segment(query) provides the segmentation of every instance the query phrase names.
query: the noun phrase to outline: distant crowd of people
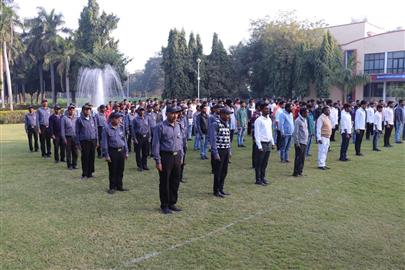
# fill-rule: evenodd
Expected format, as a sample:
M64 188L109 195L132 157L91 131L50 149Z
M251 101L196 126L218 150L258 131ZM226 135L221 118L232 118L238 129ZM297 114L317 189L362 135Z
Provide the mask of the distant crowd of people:
M187 143L194 138L193 149L199 152L202 160L208 159L207 155L210 151L211 171L214 175L213 188L213 195L221 199L231 194L223 190L232 153L232 145L235 135L237 140L237 147L244 148L246 136L252 136L253 145L251 155L252 168L255 172L255 184L263 186L268 185L270 181L265 176L271 149L277 149L281 163L290 163L290 149L293 145L295 150L293 176L297 177L302 176L305 161L311 154L312 144L317 143L317 165L320 170L328 170L327 159L331 141L335 141L336 133L341 133L341 141L339 161L348 162L348 149L352 139L356 156L363 156L361 149L364 136L366 140L372 140L373 151L380 151L379 140L383 134L383 147L391 147L391 132L395 129L394 143L402 143L405 135L404 128L405 114L404 101L373 102L359 101L343 104L339 101L325 100L313 100L304 101L280 99L251 99L247 102L239 99L185 100L167 100L149 99L144 101L134 102L126 100L119 102L110 102L95 108L87 102L79 111L74 104L69 104L63 113L59 105L53 106L53 112L48 106L47 100L42 100L42 106L35 111L33 107L29 107L29 111L25 116L25 130L28 137L29 151L36 152L40 150L43 158L51 158L51 141L53 141L53 156L56 163L65 162L69 170L78 169L77 163L80 150L82 173L80 177L84 180L94 177L96 156L107 161L109 173L109 184L108 193L113 194L117 191L128 191L123 186L125 162L130 152L134 149L136 160L136 165L139 171L148 170L148 157L152 157L159 174L160 207L163 214L168 214L182 210L177 206L179 184L186 181L182 174L186 163Z

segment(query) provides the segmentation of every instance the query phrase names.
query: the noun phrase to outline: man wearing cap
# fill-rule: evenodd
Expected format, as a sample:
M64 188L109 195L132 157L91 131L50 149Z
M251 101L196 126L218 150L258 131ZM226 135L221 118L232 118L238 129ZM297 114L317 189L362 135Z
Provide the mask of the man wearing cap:
M38 128L36 118L36 114L34 110L33 106L29 106L28 111L29 112L25 114L24 121L25 130L28 138L29 148L32 153L35 150L36 153L38 150ZM34 139L34 146L33 148L32 139Z
M98 113L94 116L96 123L98 134L98 140L100 143L103 128L107 126L106 113L105 115L106 110L106 106L104 105L100 105L98 109ZM98 158L101 158L101 148L99 145L97 148L97 152Z
M109 176L109 188L108 193L111 194L115 193L115 191L126 191L128 190L123 188L123 176L125 165L125 161L128 157L128 148L125 133L125 128L122 124L122 114L115 112L110 115L110 124L105 127L102 132L102 140L101 142L102 154L108 164Z
M124 116L124 123L126 135L127 140L128 152L131 152L131 147L134 142L134 141L132 138L132 123L137 114L136 113L136 106L132 105L130 109L130 112ZM136 147L134 143L134 152Z
M188 106L184 105L184 104L180 106L181 110L178 116L178 120L180 127L182 135L183 143L183 156L181 168L180 178L180 182L186 183L184 182L186 182L183 176L185 161L187 150L188 130L189 126L188 125L188 118L187 116Z
M221 108L219 111L219 118L214 122L210 125L209 134L210 141L211 147L211 156L213 160L213 171L214 175L213 192L214 196L221 198L224 198L225 195L231 195L224 191L224 182L227 175L229 160L231 155L230 132L229 123L231 111L226 108Z
M208 118L208 142L210 142L210 137L209 139L210 133L209 134L210 126L216 122L219 118L219 113L220 109L224 108L224 106L218 103L213 106L211 110L211 113ZM213 175L214 173L214 158L212 155L212 150L211 153L211 171Z
M48 106L48 102L45 98L43 101L42 99L42 107L38 108L36 112L37 114L36 118L39 135L40 139L40 144L42 157L46 158L50 158L51 152L51 147L49 127L49 119L51 112L50 108Z
M61 138L61 120L62 116L60 113L61 108L59 105L55 105L54 108L54 113L50 116L49 121L49 128L54 147L54 155L55 163L59 163L59 161L65 162L65 144L63 140ZM60 152L60 158L59 155L59 150Z
M153 157L156 163L156 167L159 173L160 185L159 183L160 205L163 214L169 214L173 211L182 211L176 205L178 198L178 192L180 177L180 173L183 156L183 141L180 126L177 122L177 117L180 110L177 106L168 106L166 109L166 120L156 126L154 130L153 143Z
M77 169L77 163L78 151L75 140L76 133L75 130L77 118L75 111L75 107L72 103L67 109L67 113L61 120L61 138L66 146L66 156L67 166L69 170Z
M139 114L133 119L132 126L132 135L135 145L136 156L136 160L138 171L149 170L147 166L147 160L149 153L149 144L150 132L151 132L149 119L145 115L145 110L143 107L139 107L137 113Z
M94 171L95 153L98 142L98 132L96 122L91 113L91 105L86 105L82 107L82 112L81 116L77 119L76 124L75 130L76 134L75 141L76 139L76 144L81 151L82 178L84 181L88 178L92 178Z
M148 119L150 128L150 136L148 140L149 142L148 156L149 154L152 156L151 150L152 148L152 141L151 137L153 136L153 130L156 126L157 122L157 118L158 114L154 112L154 107L152 104L148 104L150 105L147 105L147 111L145 115L146 118Z

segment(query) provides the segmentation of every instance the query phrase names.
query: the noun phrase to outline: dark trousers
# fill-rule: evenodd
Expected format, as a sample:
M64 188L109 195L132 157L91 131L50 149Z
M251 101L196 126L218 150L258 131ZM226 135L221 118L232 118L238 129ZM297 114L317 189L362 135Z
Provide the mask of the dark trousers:
M72 167L76 167L77 165L78 151L77 146L75 142L74 137L70 136L66 136L66 154L67 166L68 168Z
M180 155L173 155L173 153L161 152L160 154L161 158L162 170L159 174L159 191L161 206L161 208L165 208L176 204L178 199L178 191L180 179L181 161Z
M357 155L361 153L361 147L362 141L365 131L366 130L360 130L359 133L356 133L355 146L355 151Z
M95 155L96 147L96 140L83 140L85 141L80 141L81 149L81 155L82 175L84 177L91 177L94 170Z
M370 135L373 135L373 123L366 123L366 140L369 140L370 139Z
M256 145L255 146L257 150L256 149L255 162L255 177L257 182L259 182L265 179L267 164L268 166L268 162L270 155L270 143L266 142L261 142L262 146L262 151L259 151Z
M121 148L109 148L108 150L109 156L111 161L106 163L108 163L109 177L109 189L117 189L119 190L123 188L123 176L125 165L125 154L126 154L123 147Z
M252 149L252 168L255 168L256 154L258 151L257 146L253 137L252 142L253 142Z
M306 145L304 144L300 144L299 147L296 143L295 146L295 154L294 165L294 169L293 174L296 175L300 175L302 174L305 160L306 149Z
M40 130L41 132L39 138L40 136L40 141L41 153L43 157L46 156L50 156L51 154L51 138L49 130L50 129L43 125L40 125Z
M391 124L389 127L385 126L384 141L384 146L386 146L390 145L390 140L389 142L391 135L391 134L393 127Z
M333 128L332 131L330 139L330 141L335 141L335 134L337 129L335 128Z
M60 136L59 137L55 137L53 140L54 150L54 157L55 161L60 161L58 160L65 161L66 147L65 143Z
M380 131L374 131L373 138L373 150L374 150L378 149L378 141L380 137L380 133L381 135Z
M280 130L276 130L277 135L276 144L277 150L278 152L281 148L282 140L281 132Z
M341 136L342 137L341 142L340 156L340 160L344 160L347 159L347 154L348 148L350 141L350 136L346 136L349 135L346 133L342 133Z
M147 160L149 153L149 142L148 137L144 137L141 135L137 134L136 136L137 140L137 144L135 144L136 157L136 161L138 168L142 168L147 167Z
M131 152L132 151L132 147L133 141L131 132L130 132L126 135L127 139L127 142L128 152ZM134 151L136 147L134 143Z
M102 134L103 128L102 126L98 126L98 141L101 142L102 140ZM102 154L101 151L101 143L97 148L97 156L100 158Z
M232 145L235 130L233 129L231 129L230 132L230 141Z
M181 165L180 178L180 180L183 180L183 175L185 164L186 155L187 151L187 147L183 147L183 158L182 162L183 161Z
M214 176L213 191L214 193L223 192L224 186L224 182L227 175L229 161L230 149L218 149L218 153L220 158L220 160L213 160L214 170Z
M38 146L38 134L36 129L34 128L28 128L27 133L29 147L30 151L33 151L35 148L35 151L38 151L39 147ZM34 148L33 145L32 140L34 140Z

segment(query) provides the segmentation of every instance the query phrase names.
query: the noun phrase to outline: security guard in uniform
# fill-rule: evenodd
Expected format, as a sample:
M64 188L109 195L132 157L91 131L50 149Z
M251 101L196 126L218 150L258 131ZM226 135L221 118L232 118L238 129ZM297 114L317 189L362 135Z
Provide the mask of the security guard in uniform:
M117 112L113 112L110 116L110 124L103 128L102 135L102 140L101 144L102 154L105 159L108 163L109 177L109 187L108 194L114 194L116 190L119 191L129 191L123 188L123 176L125 165L125 161L128 157L128 147L125 134L125 128L122 124L122 119L123 115Z
M213 188L213 192L214 196L222 198L226 195L231 195L224 191L224 183L227 173L228 169L229 159L231 155L230 132L229 125L230 115L233 112L226 108L222 108L219 112L219 118L215 119L217 120L211 124L209 132L211 148L211 154L213 161L214 181Z
M136 148L135 147L136 155L136 160L138 171L149 170L147 166L147 160L149 153L149 149L150 127L150 123L149 119L145 115L145 109L142 107L138 107L138 115L133 119L132 124L132 135Z
M49 130L49 119L51 112L50 108L48 106L48 102L45 98L43 101L42 99L42 107L38 108L36 112L37 114L36 118L39 135L41 152L43 158L50 158L51 154L51 138Z
M180 110L177 106L171 106L166 109L167 119L157 125L154 130L153 143L153 155L159 175L160 180L159 189L161 208L163 214L170 214L174 211L177 212L182 210L176 206L178 196L178 192L180 177L181 166L183 157L183 141L180 126L177 121L177 117Z
M183 176L185 161L187 150L188 127L188 119L186 114L188 107L184 104L179 107L181 107L181 111L179 112L178 119L179 124L181 129L183 142L183 156L181 168L180 178L180 182L184 183L186 182L184 177Z
M28 110L29 112L25 114L24 122L25 124L25 130L28 137L29 148L32 153L34 150L33 146L32 139L34 139L35 152L37 152L39 147L38 146L38 129L36 117L37 117L33 106L29 106Z

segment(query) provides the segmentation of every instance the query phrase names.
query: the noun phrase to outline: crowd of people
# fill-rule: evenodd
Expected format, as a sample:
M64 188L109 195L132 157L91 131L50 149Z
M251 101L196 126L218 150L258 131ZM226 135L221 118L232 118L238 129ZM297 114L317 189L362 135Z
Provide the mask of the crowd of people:
M153 158L160 180L159 184L160 206L162 213L168 214L182 210L177 205L179 184L186 181L182 174L186 163L187 141L195 140L192 144L195 151L199 151L202 160L208 159L207 155L210 151L211 169L213 176L213 195L221 199L231 195L223 189L232 155L232 141L237 136L237 147L244 148L246 136L252 136L252 144L251 160L255 175L254 184L264 186L271 182L265 177L271 150L276 149L282 163L290 163L290 149L293 144L295 151L293 177L303 176L304 162L310 156L312 144L317 143L317 165L320 170L328 170L327 159L331 141L335 141L336 133L341 133L340 161L345 162L349 161L348 150L351 140L354 145L355 155L362 156L361 150L363 139L372 140L373 151L380 151L379 140L384 133L383 146L389 148L392 129L395 129L394 143L401 143L404 139L405 103L401 100L397 103L390 101L367 102L363 100L344 104L339 101L325 100L312 100L304 101L280 99L251 99L247 102L239 99L191 100L173 100L161 101L157 99L132 102L125 99L121 102L110 102L97 108L87 103L78 110L74 104L70 104L63 112L59 105L53 106L53 112L48 106L47 100L42 100L42 106L36 110L31 106L25 117L25 130L28 137L29 151L34 152L40 151L43 158L51 158L51 140L53 144L53 155L55 163L66 162L68 170L76 170L80 150L82 175L81 179L85 180L94 177L96 156L107 161L109 173L109 184L108 193L113 194L117 191L128 191L123 186L123 180L125 161L132 149L135 153L138 171L149 170L148 161L149 157Z

